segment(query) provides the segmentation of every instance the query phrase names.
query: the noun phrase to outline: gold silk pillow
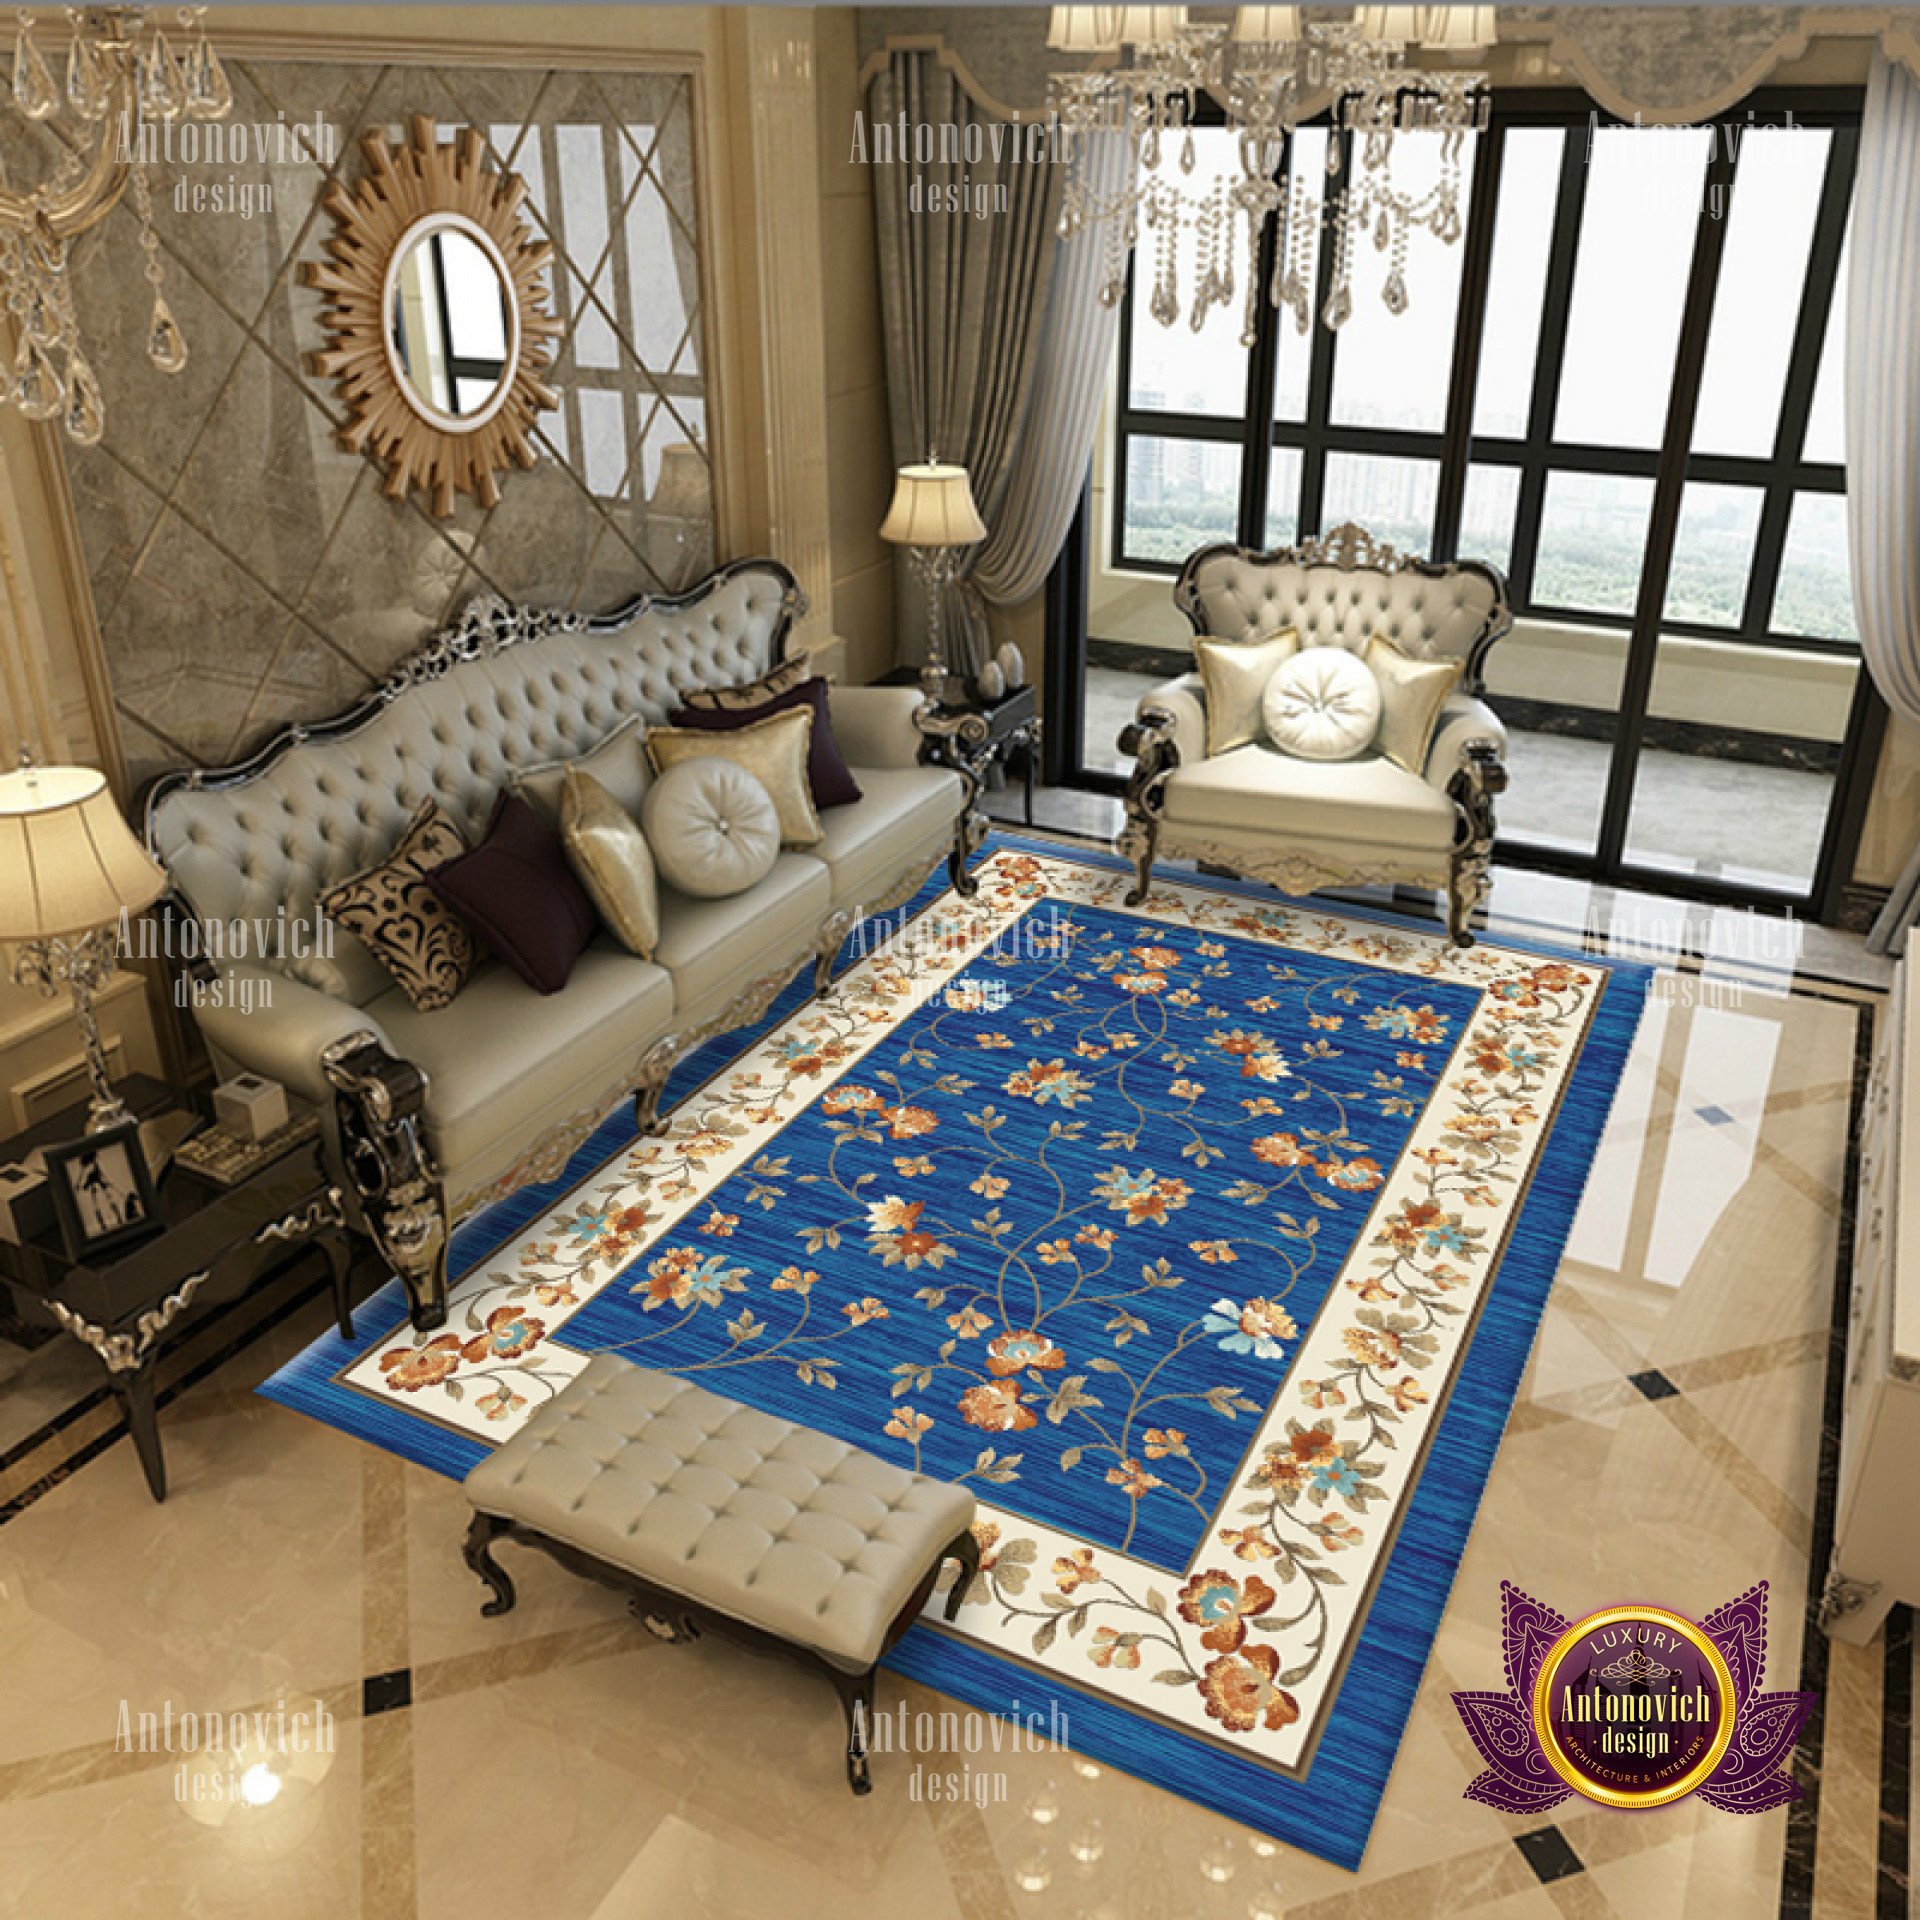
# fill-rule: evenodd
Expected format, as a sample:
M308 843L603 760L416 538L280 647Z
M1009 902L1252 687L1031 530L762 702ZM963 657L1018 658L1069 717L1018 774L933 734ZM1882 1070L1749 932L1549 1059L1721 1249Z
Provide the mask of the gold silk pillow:
M417 810L388 859L321 892L318 903L327 914L359 939L376 957L417 1010L437 1010L449 1004L465 984L479 958L479 947L467 925L427 882L426 873L470 851L458 827L436 801L428 800Z
M1424 776L1425 762L1443 704L1461 678L1464 664L1457 660L1422 661L1411 657L1385 636L1375 635L1369 642L1365 660L1380 685L1383 706L1375 745L1390 761L1417 776Z
M1279 667L1299 649L1298 633L1290 627L1252 641L1235 641L1203 636L1195 639L1194 650L1206 695L1207 751L1210 758L1263 736L1262 703L1268 683Z
M719 758L733 762L755 776L773 800L783 847L808 847L822 839L822 830L806 776L814 715L810 706L792 709L726 732L656 726L647 733L646 743L656 774L695 758Z
M628 950L645 959L651 958L660 930L658 883L653 855L640 825L600 782L577 767L567 767L563 777L560 828L568 862L602 920Z

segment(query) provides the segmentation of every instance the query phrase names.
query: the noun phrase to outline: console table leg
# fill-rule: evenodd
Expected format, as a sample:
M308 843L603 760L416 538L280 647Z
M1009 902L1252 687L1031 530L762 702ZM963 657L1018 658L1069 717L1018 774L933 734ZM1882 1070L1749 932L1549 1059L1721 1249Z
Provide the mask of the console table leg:
M166 1492L165 1462L158 1433L151 1371L143 1365L127 1373L114 1375L112 1385L122 1404L136 1451L153 1499L164 1503Z

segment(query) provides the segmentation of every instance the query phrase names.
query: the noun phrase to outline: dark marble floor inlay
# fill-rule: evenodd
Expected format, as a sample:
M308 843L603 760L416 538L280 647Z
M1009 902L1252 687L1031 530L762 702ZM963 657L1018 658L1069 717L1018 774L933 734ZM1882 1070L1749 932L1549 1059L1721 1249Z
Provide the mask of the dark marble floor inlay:
M1647 1400L1654 1401L1670 1397L1678 1397L1680 1390L1664 1373L1656 1368L1627 1376L1630 1382Z
M1548 1884L1584 1872L1585 1865L1557 1826L1550 1825L1515 1836L1515 1843L1541 1883Z
M409 1706L411 1701L412 1669L406 1668L366 1677L363 1682L363 1715L369 1718L382 1713Z

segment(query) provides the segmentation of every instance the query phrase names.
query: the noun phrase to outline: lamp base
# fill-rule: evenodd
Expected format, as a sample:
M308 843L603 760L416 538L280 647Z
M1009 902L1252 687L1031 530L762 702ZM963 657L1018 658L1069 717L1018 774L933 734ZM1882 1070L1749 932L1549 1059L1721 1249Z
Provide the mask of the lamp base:
M130 1123L135 1117L113 1088L92 997L114 973L118 952L117 928L109 926L71 938L58 937L22 943L15 956L14 977L17 984L35 987L52 997L64 986L71 994L92 1092L88 1111L87 1132L99 1132Z
M109 1088L104 1095L97 1091L89 1102L86 1132L90 1134L112 1130L134 1122L136 1117L118 1093Z

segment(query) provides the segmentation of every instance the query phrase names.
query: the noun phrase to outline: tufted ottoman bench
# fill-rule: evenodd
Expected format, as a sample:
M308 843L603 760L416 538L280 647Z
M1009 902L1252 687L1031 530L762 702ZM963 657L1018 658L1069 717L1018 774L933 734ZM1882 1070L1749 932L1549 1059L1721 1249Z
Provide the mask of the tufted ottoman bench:
M514 1586L490 1551L500 1537L540 1547L568 1569L628 1593L630 1609L656 1634L674 1641L696 1638L703 1625L763 1651L779 1651L825 1669L839 1692L849 1723L848 1772L855 1793L870 1790L866 1741L877 1663L917 1619L947 1558L960 1564L945 1616L953 1620L980 1561L971 1527L976 1501L964 1488L906 1471L851 1446L608 1353L602 1354L464 1482L474 1514L465 1545L466 1562L494 1592L482 1613L500 1615L514 1605Z

